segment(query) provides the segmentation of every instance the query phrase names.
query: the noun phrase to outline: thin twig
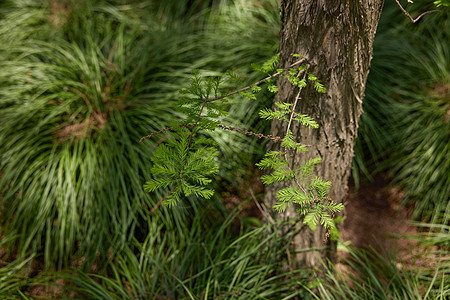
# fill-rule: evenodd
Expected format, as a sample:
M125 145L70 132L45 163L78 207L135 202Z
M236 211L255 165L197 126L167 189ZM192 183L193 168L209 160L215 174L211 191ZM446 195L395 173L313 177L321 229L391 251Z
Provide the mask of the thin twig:
M257 86L266 81L273 78L278 76L283 73L283 71L281 72L277 72L257 82L245 87L235 91L229 93L225 95L209 99L205 99L204 101L208 102L212 102L218 100L231 96L240 92L242 92L251 88L254 86ZM305 57L295 62L287 68L291 68L306 61Z
M202 99L203 101L200 111L194 124L192 129L192 133L189 137L189 139L185 150L188 151L190 147L190 144L192 140L192 136L194 135L195 126L196 127L202 114L204 108L206 104L207 103L205 99ZM181 168L180 173L180 179L182 183L183 181L183 168ZM182 166L184 166L184 162L186 158L186 156L184 156L182 164Z
M287 247L286 250L288 262L288 265L291 272L295 271L294 270L292 262L292 260L290 252L289 247Z
M162 203L176 188L179 185L176 185L173 189L168 192L163 198L158 201L158 203L156 203L150 211L150 213L153 213Z
M275 224L274 220L273 219L267 211L267 209L258 202L253 192L253 189L248 190L250 191L251 196L255 203L258 208L263 216L273 225Z
M413 19L410 14L406 11L400 3L399 0L395 0L397 4L405 15L410 19L412 23L415 23L422 17L426 14L434 12L442 12L439 10L432 10L424 12L417 17L418 18Z
M203 103L201 107L200 111L194 124L193 125L192 131L194 132L195 128L197 125L201 116L203 110L206 104L207 103L205 99L201 99L203 100ZM191 134L187 145L186 149L189 149L193 134Z
M296 106L300 97L300 95L302 88L299 88L299 90L295 99L294 104L292 107L292 111L291 112L289 121L285 135L287 135L290 129L291 124L295 113ZM306 189L302 186L296 177L294 171L294 180L295 182L302 191L306 194L308 194L307 193ZM304 74L303 79L305 79L307 74L307 71L309 67L306 67L308 68L304 70ZM287 152L285 152L285 159L287 163L288 161L288 159ZM295 76L298 78L300 74L300 72L297 72L299 73ZM292 171L293 171L289 166L287 167Z
M265 135L260 133L256 133L252 131L242 129L223 125L219 124L218 127L224 130L227 130L240 132L246 135L253 136L251 135L261 138L269 139L275 142L283 141L282 137L270 135ZM164 133L170 130L171 130L175 129L171 127L166 127L165 129L155 132L141 138L140 141L141 142L146 139L150 138L158 134ZM180 127L194 127L194 124L180 124L182 125L177 125ZM311 146L309 145L304 145L307 146Z
M143 140L153 137L153 136L159 134L167 132L165 131L173 130L173 128L171 127L166 127L166 128L156 132L154 132L149 135L145 136L140 139L140 142L143 142ZM193 124L180 124L182 125L178 125L178 127L191 127L195 125Z
M299 90L297 94L296 98L293 105L290 117L286 132L285 136L286 135L287 135L289 131L293 118L293 117L295 113L296 106L298 102L299 98L300 100L300 95L302 88L299 88ZM307 78L306 77L307 71L309 67L309 66L304 70L304 74L303 79ZM300 74L300 72L299 71L296 77L298 78Z
M267 136L261 133L256 133L252 131L245 130L238 128L230 127L223 125L219 124L218 127L225 130L235 131L243 133L243 134L251 136L251 135L261 138L269 139L275 142L282 141L282 138L278 136L268 135Z

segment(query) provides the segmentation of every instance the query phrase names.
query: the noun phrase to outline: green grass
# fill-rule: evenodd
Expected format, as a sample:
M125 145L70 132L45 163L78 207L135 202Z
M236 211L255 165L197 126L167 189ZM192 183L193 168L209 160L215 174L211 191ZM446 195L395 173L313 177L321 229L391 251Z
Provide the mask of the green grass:
M23 299L34 285L42 284L44 276L26 273L32 261L49 270L65 269L64 277L68 290L90 299L135 299L162 296L183 299L242 299L287 299L295 295L306 298L305 289L314 287L303 269L287 273L285 251L291 235L279 238L279 227L271 225L236 230L236 216L228 214L218 199L207 202L196 199L185 199L174 210L160 207L153 213L149 212L163 195L144 193L142 186L150 177L151 156L155 146L165 138L163 134L139 144L140 137L164 128L173 117L181 117L173 109L178 90L187 84L192 69L197 68L206 76L216 75L230 68L243 78L242 86L261 78L249 69L250 63L261 63L274 54L278 45L279 17L277 1L191 1L191 6L179 1L85 1L80 5L52 6L49 1L6 1L0 5L0 188L2 247L9 249L10 256L0 268L0 299ZM444 156L449 127L445 119L448 99L436 92L441 84L448 83L448 33L443 31L449 19L431 14L417 27L405 25L401 13L394 18L392 12L385 14L375 45L375 52L360 129L360 142L356 154L359 165L370 175L373 169L367 162L388 158L383 167L394 169L393 175L404 188L410 200L417 204L416 216L435 216L446 207L445 197L448 193L448 162ZM319 286L325 298L384 296L383 290L395 296L417 294L438 297L448 283L440 274L449 265L444 262L437 272L414 273L396 270L394 260L384 260L372 253L355 253L353 263L369 280L354 279L355 291L331 276ZM220 147L222 177L231 182L265 147L260 141L235 133L217 131L211 135ZM269 128L257 118L258 108L271 105L271 96L263 94L257 102L243 102L238 96L231 101L229 117L223 119L223 124L265 132ZM433 239L427 236L428 242L448 245L448 229L434 224Z
M447 116L449 105L448 87L450 83L450 53L447 46L450 42L450 36L446 29L449 25L449 12L427 14L419 24L409 24L397 14L397 6L386 7L374 45L374 57L366 88L364 107L366 113L362 116L355 156L354 164L369 177L374 171L389 170L394 182L402 187L406 193L405 201L415 206L414 217L436 221L436 217L449 209L450 179L450 162L445 158L449 150L450 125ZM353 170L357 180L360 173ZM418 6L423 10L428 6Z
M308 282L308 276L302 268L295 271L284 271L285 257L291 234L280 237L281 224L264 226L256 228L243 228L237 236L232 232L236 230L236 215L231 215L219 222L208 213L196 210L190 227L180 228L164 228L149 219L148 227L154 227L153 232L164 231L164 235L149 235L141 242L134 241L128 248L113 258L108 266L106 274L86 273L79 273L67 279L80 296L89 299L156 299L160 298L181 299L289 299L296 295L305 297L305 291L299 290L301 281L305 286Z
M450 295L450 291L448 288L450 283L448 275L450 270L448 257L445 257L447 251L441 251L438 255L437 267L432 269L414 269L410 270L402 268L394 256L387 258L373 251L351 250L350 252L351 256L346 263L350 268L349 274L345 275L339 273L332 265L329 269L324 280L318 281L318 286L319 292L315 299L393 299L446 299Z
M24 274L28 264L32 261L33 257L34 256L30 256L23 260L14 260L9 257L10 255L4 249L0 254L0 299L6 299L7 296L10 299L22 299L19 292L21 288L26 287L30 284L31 280ZM0 247L4 248L4 246L8 241L8 239L3 239L0 243Z
M21 256L30 249L36 252L43 251L48 266L55 263L60 267L68 262L74 252L85 253L88 261L98 258L97 252L103 253L123 247L131 239L139 216L157 202L160 196L143 193L142 185L150 176L150 158L156 144L165 136L156 136L152 141L136 142L143 136L166 127L172 118L179 117L171 105L176 101L177 91L187 84L192 68L200 68L205 75L215 75L220 71L233 67L240 75L248 75L250 60L257 63L274 54L274 44L251 41L237 50L243 30L251 28L260 35L277 21L273 0L267 8L244 1L235 7L223 6L210 13L197 13L169 2L150 4L137 2L129 5L112 5L107 2L86 1L80 5L69 2L59 6L46 1L18 1L3 5L2 10L0 53L4 54L0 62L0 117L2 124L0 132L1 174L0 185L3 227L6 233L19 236L15 243ZM251 147L244 135L219 131L214 136L221 150L225 170L235 169L258 149L255 138ZM223 124L249 128L255 121L258 103L231 105L230 117ZM227 30L235 31L224 48L216 37L228 34ZM236 18L231 27L224 18L230 14ZM219 70L215 69L225 58L231 59ZM267 53L259 51L264 43ZM271 40L277 40L272 28ZM247 79L243 84L259 77L255 76ZM215 28L215 33L203 28ZM242 154L242 147L249 151Z
M20 257L30 250L37 252L43 251L47 265L67 265L71 256L77 251L90 262L98 257L97 252L103 253L121 248L131 240L140 215L158 201L159 195L149 195L143 191L142 185L149 176L149 163L155 140L142 144L138 142L141 136L165 127L177 115L171 106L182 79L187 77L187 71L176 59L185 51L179 47L180 41L174 36L167 38L163 29L131 20L120 9L110 6L91 7L87 4L78 15L74 13L64 26L83 24L78 28L59 28L51 40L29 37L1 50L8 54L0 63L0 110L1 128L0 132L1 174L0 184L3 228L6 234L19 236L15 243ZM42 30L50 25L46 24L34 30ZM48 15L36 12L36 18ZM173 34L183 34L174 28Z
M450 240L450 226L437 223L414 223L414 225L427 230L414 235L400 237L412 240L416 243L409 249L410 257L400 256L395 253L378 253L373 249L365 250L347 249L349 256L343 262L347 267L345 272L338 272L335 266L329 264L324 273L320 273L318 284L319 293L315 295L316 299L422 299L447 299L450 294L450 258L449 254ZM402 258L407 260L402 263Z

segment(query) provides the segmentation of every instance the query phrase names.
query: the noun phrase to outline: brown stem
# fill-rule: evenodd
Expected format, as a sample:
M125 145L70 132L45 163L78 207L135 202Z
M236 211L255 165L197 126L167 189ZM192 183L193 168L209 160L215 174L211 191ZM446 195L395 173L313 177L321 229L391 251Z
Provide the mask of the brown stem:
M173 130L173 128L171 127L166 127L165 129L155 132L154 132L149 135L145 136L140 139L140 142L143 142L143 140L153 137L155 135L162 133L164 133L169 130ZM178 127L191 127L195 125L193 124L180 124L182 125L178 125Z
M194 134L195 127L196 127L198 123L204 108L205 107L207 102L206 101L205 99L202 99L203 101L200 111L195 122L193 126L192 133L189 137L189 139L186 147L186 151L188 151L190 146L191 140L192 142L192 137ZM183 178L182 173L183 173L183 169L181 167L180 174L180 178L181 182L183 182ZM184 164L185 156L182 163L183 166Z
M296 98L292 107L292 108L289 121L285 135L287 135L290 129L290 128L293 118L295 111L295 109L299 99L300 99L300 95L302 88L299 88ZM307 194L307 193L306 189L302 186L294 174L294 181L303 192L303 193ZM303 79L305 79L307 74L308 67L305 71L304 69L304 74ZM285 158L287 162L288 160L287 151L286 153L285 151ZM299 77L300 73L301 72L299 72L296 77ZM292 171L293 171L289 166L287 167Z
M395 0L397 4L405 15L410 19L412 23L415 23L422 17L426 14L434 12L440 12L440 10L432 10L424 12L417 17L418 18L413 19L410 14L406 11L400 3L399 0Z
M290 128L295 111L295 109L299 99L300 99L300 95L302 88L299 88L299 90L297 94L296 98L293 105L289 121L286 132L286 136L287 135ZM304 74L303 79L307 78L306 77L307 71L309 67L308 66L306 70L304 70ZM299 72L296 77L299 77L300 73L301 72Z
M262 83L263 83L268 80L278 76L283 73L283 71L281 72L277 72L255 83L240 89L232 92L225 95L209 99L205 99L204 101L208 102L212 102L218 100L231 96L238 93L249 89L253 87L253 86L257 86ZM304 58L302 59L297 61L289 66L288 68L290 68L299 64L307 60Z
M225 130L235 131L243 133L243 134L251 136L251 135L261 138L269 139L275 142L282 141L282 138L278 136L268 135L267 136L263 134L259 133L256 133L252 131L245 130L238 128L230 127L219 124L218 127Z
M150 213L154 213L154 212L162 203L176 188L179 185L176 185L173 189L168 192L165 196L158 201L158 203L156 203L150 211Z

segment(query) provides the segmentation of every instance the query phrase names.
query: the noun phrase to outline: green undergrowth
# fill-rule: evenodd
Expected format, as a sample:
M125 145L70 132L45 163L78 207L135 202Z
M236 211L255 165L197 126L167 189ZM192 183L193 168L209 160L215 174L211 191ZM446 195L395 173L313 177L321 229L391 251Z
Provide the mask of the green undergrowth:
M418 24L411 24L405 16L398 13L398 7L394 4L386 7L381 19L374 46L374 55L366 88L366 97L364 103L364 113L361 118L358 141L355 147L354 178L359 180L359 175L363 174L370 179L374 173L387 170L394 184L400 185L405 193L405 202L415 206L413 218L436 221L449 208L450 180L450 163L446 156L449 151L450 124L448 119L450 74L450 54L448 47L450 36L447 29L449 25L449 11L443 8L443 12L427 14ZM414 1L416 12L430 9L423 1Z
M86 1L82 3L22 0L5 2L1 5L0 38L0 121L0 187L2 210L2 232L14 238L7 247L15 247L23 258L29 251L43 254L46 267L69 265L72 255L84 255L87 263L99 260L99 253L119 250L131 241L139 222L145 218L145 211L153 208L162 196L157 194L151 196L143 191L142 185L151 175L147 167L156 145L164 140L165 136L158 136L143 143L138 142L142 136L163 129L180 116L173 108L175 98L181 88L187 85L192 68L198 68L207 74L214 75L222 58L233 58L238 53L247 60L241 61L236 57L223 67L228 68L233 64L237 74L246 75L249 71L249 59L255 62L270 57L273 53L254 55L262 43L236 49L243 31L253 28L260 33L272 26L263 20L274 20L273 6L251 5L238 11L239 6L221 5L203 2L193 6L179 6L174 2L151 3L137 2L126 5L109 1ZM223 131L213 137L219 147L225 177L232 181L231 170L245 170L245 162L262 147L255 142L248 142L244 135ZM230 119L223 122L238 127L251 128L258 108L253 104L241 106L238 98L229 106ZM226 25L224 15L235 13L235 33L223 48L220 41L212 38L216 33L224 36L231 27ZM216 28L214 33L204 28ZM248 152L239 151L245 146Z
M168 138L163 135L138 143L141 137L169 126L171 118L179 118L172 105L180 89L188 84L192 68L212 77L230 68L244 79L235 85L243 86L261 79L249 66L266 60L274 54L278 46L279 18L278 1L189 1L180 6L180 1L76 1L14 0L0 3L0 159L1 246L0 255L0 299L31 299L33 291L43 286L50 298L125 299L208 299L288 299L294 296L307 297L305 290L315 288L305 270L287 271L286 247L291 235L278 239L281 224L236 228L238 217L229 214L217 200L209 203L184 198L176 208L170 210L158 204L164 193L151 195L143 191L142 184L151 177L149 164L156 146ZM408 200L416 203L416 216L439 218L436 212L446 210L448 190L448 138L448 97L441 93L448 84L448 18L427 14L419 25L404 25L402 14L388 22L392 9L383 18L375 44L375 50L360 129L360 149L355 156L368 175L375 169L370 162L388 158L383 166L394 171L391 175L406 189ZM354 260L367 279L355 278L354 287L338 282L329 274L329 281L320 282L321 299L339 299L346 295L368 299L386 290L392 295L424 295L440 297L442 283L449 285L440 275L448 263L433 271L413 273L394 269L394 260L382 260L375 254L357 253ZM230 182L264 151L264 143L236 132L218 131L212 136L218 145L221 176ZM272 94L262 91L259 101L243 103L238 96L230 102L224 124L267 134L267 123L257 122L259 109L271 106ZM432 230L435 238L448 242L448 228L436 225ZM50 287L47 283L64 278L65 290ZM63 275L47 274L41 270L66 270Z
M387 258L380 254L374 251L360 250L351 250L351 256L346 263L348 269L347 273L341 273L333 266L331 266L324 280L318 281L319 294L315 295L315 299L384 299L388 300L413 299L446 299L450 294L448 288L450 283L448 275L450 270L448 257L445 257L447 251L442 251L434 254L433 263L438 266L431 268L423 268L407 269L393 256Z
M111 260L106 269L106 274L80 273L67 278L68 286L72 286L79 296L88 299L244 299L288 299L296 296L305 297L305 290L299 290L299 281L307 285L309 275L303 270L285 271L286 251L292 235L286 235L280 238L282 224L269 224L255 228L243 228L238 235L232 232L236 230L236 213L222 219L200 210L195 213L191 226L183 228L165 228L148 219L153 232L162 231L164 235L149 235L141 242L134 240L126 249Z
M317 283L318 293L314 297L318 299L393 299L422 299L447 299L450 295L450 258L449 254L450 246L450 226L446 225L429 223L416 223L414 224L425 231L411 236L402 236L402 238L411 240L415 244L401 255L397 253L379 253L372 248L367 250L346 249L348 255L338 270L334 265L328 264L326 273L319 273L321 277Z
M127 19L118 22L115 14L120 15L120 10L109 6L91 7L79 7L84 16L76 14L70 15L63 27L54 29L54 36L41 39L32 35L22 41L10 41L10 35L2 36L2 51L8 54L7 60L1 60L0 118L2 124L0 132L1 174L0 184L3 228L5 234L18 236L14 243L20 256L28 251L43 252L46 264L66 265L74 252L86 253L87 262L97 258L96 252L106 253L110 248L119 249L128 243L142 211L154 201L141 190L142 179L149 173L145 166L152 154L152 144L144 146L138 143L142 133L158 129L176 115L170 105L171 77L177 77L177 71L166 72L173 67L168 53L161 54L161 43L148 48L148 40L161 38L161 32L148 28L145 38ZM45 25L35 28L36 33L50 26L45 12L33 16ZM64 28L73 21L76 26ZM40 9L48 12L45 6ZM7 18L1 22L9 23Z

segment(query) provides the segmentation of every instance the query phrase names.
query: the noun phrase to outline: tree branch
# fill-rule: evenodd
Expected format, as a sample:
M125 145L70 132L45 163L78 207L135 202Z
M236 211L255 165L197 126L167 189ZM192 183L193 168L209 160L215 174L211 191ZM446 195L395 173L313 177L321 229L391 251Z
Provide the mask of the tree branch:
M432 10L424 12L417 17L418 18L413 19L410 14L406 11L400 3L399 0L395 0L397 4L405 15L410 19L412 23L416 23L422 17L426 14L434 12L442 12L439 10ZM409 0L408 1L408 2L413 3L413 1Z
M299 99L300 99L300 95L302 88L299 88L299 90L297 94L296 98L293 105L290 117L286 132L285 136L286 135L287 135L289 131L292 121L295 111L295 109ZM303 79L305 79L307 74L307 69L308 71L309 66L304 70L304 74ZM300 73L301 72L299 72L296 77L299 77Z
M205 99L204 101L207 102L211 102L225 98L252 88L253 86L257 86L266 81L275 77L279 76L283 72L277 72L257 82L245 87L235 91L229 93L225 95L209 99ZM306 60L307 59L303 58L288 66L288 68L289 68L293 67L306 61Z
M142 137L139 142L142 143L143 141L144 140L153 137L155 135L162 133L164 133L169 130L173 130L173 128L171 127L166 127L166 128L156 132L153 132L149 135ZM178 127L192 127L195 125L193 124L181 124L183 125L178 125Z
M257 82L245 87L222 96L217 97L208 99L202 99L203 103L199 114L195 123L191 124L179 125L183 127L187 127L191 126L195 128L198 122L203 109L207 103L219 100L233 95L259 85L264 82L275 77L279 76L283 72L277 72ZM141 142L146 139L150 138L159 133L163 133L174 128L166 127L165 129L155 132L141 138L140 141ZM288 66L288 68L291 68L302 63L307 59L303 58ZM225 126L218 125L223 129L232 130ZM264 135L263 137L267 138ZM257 136L256 134L253 135Z
M155 210L162 204L165 199L167 199L167 197L169 197L172 192L177 188L178 184L173 188L173 189L169 191L166 195L157 202L150 211L150 213L154 213Z

